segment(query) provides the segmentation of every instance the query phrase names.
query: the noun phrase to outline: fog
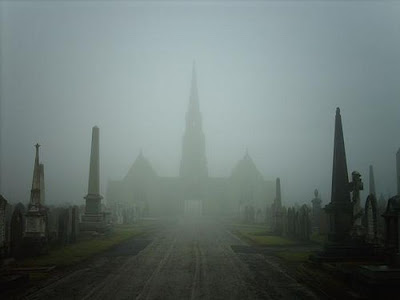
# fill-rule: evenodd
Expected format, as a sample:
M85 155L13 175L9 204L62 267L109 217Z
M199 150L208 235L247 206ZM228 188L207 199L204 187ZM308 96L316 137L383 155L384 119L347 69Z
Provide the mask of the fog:
M374 165L377 194L392 195L396 192L395 154L400 145L400 3L393 1L378 2L368 1L253 2L227 1L191 2L120 2L116 1L78 2L2 1L0 5L1 117L1 193L12 202L28 203L34 162L34 143L41 144L40 157L45 166L46 200L48 204L70 203L83 204L88 182L91 130L95 124L100 127L101 191L105 196L108 180L118 180L124 177L141 149L159 176L178 176L186 111L188 107L193 60L196 65L199 95L209 172L211 177L227 177L247 150L266 180L281 178L283 203L307 202L312 199L314 189L319 188L324 205L330 200L335 108L341 108L349 173L356 169L362 174L365 188L362 199L368 191L368 166Z

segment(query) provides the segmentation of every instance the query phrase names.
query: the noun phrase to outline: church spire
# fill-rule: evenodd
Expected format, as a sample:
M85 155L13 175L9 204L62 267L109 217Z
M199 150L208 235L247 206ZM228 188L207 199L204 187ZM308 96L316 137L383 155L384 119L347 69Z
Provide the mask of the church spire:
M189 110L198 111L199 111L199 103L198 94L197 83L196 68L195 61L193 61L192 72L192 77L190 95L189 106Z
M195 62L193 62L192 73L191 87L190 90L189 105L188 110L186 114L186 130L190 130L190 128L194 128L195 131L201 131L202 129L202 123L200 110L199 105L199 101L197 85L197 78L196 73Z
M188 110L186 114L186 126L183 138L182 149L182 155L180 169L180 176L192 186L189 188L191 196L197 196L201 193L198 186L194 187L193 185L197 185L208 176L207 165L205 150L205 139L202 127L202 121L199 104L195 63L193 63L191 84Z

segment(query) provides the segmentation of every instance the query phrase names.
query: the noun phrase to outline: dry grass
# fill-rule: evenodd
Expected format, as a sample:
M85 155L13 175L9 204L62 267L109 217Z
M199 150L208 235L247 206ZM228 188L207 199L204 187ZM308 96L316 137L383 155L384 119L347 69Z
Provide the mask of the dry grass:
M88 258L104 251L120 243L143 233L144 232L131 226L125 226L123 227L116 227L111 233L104 235L96 236L90 239L82 241L56 249L50 250L49 254L37 257L28 258L18 262L18 266L25 267L38 267L55 265L58 267L64 267L78 263Z

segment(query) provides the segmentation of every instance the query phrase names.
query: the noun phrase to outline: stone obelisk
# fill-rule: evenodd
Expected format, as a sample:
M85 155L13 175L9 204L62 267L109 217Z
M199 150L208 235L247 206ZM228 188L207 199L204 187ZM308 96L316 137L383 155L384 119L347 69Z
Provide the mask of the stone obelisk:
M276 195L274 203L274 226L273 230L275 234L280 235L282 235L283 228L282 217L282 208L281 189L280 178L276 178Z
M45 192L44 175L44 165L42 164L39 165L40 177L40 203L43 205L45 205Z
M353 225L353 206L351 201L347 166L345 149L341 116L339 107L336 110L335 123L334 146L332 177L332 184L331 201L325 208L326 212L330 215L330 231L328 238L330 242L339 243L343 242L348 237Z
M24 248L26 252L26 255L34 255L47 252L47 210L42 202L44 193L44 178L42 175L41 170L43 165L39 164L39 150L40 144L35 145L36 150L32 183L31 195L25 220L26 223L23 238Z
M80 230L87 231L103 231L105 228L104 215L101 210L101 201L103 197L100 194L100 179L99 156L99 128L96 126L92 128L92 140L91 144L90 165L89 171L88 190L88 194L83 198L86 200L85 213L82 217L82 222L80 225Z
M373 167L371 164L369 167L369 192L370 196L372 194L376 197L375 183Z

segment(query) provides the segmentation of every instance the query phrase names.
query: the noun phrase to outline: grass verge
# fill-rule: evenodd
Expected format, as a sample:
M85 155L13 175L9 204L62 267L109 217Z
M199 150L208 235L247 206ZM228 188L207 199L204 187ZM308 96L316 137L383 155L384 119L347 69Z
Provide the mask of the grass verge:
M295 262L297 263L304 262L308 261L309 255L313 252L309 251L283 251L281 252L277 252L276 255L287 262Z
M244 239L252 244L256 246L289 246L298 244L298 242L290 239L278 236L272 235L266 231L266 227L258 225L246 225L236 224L232 225L233 229L233 233Z
M139 230L132 226L129 227L125 226L123 227L114 227L113 231L105 235L97 236L79 242L55 249L50 249L50 253L46 255L35 257L27 258L17 263L18 267L39 267L56 265L59 268L66 267L80 262L86 259L104 251L133 237L144 233L143 231Z

